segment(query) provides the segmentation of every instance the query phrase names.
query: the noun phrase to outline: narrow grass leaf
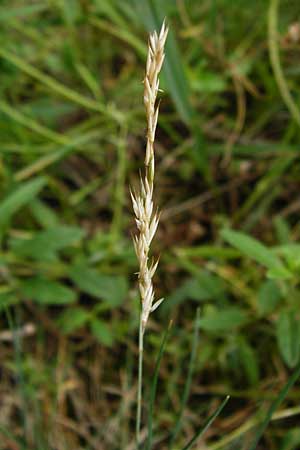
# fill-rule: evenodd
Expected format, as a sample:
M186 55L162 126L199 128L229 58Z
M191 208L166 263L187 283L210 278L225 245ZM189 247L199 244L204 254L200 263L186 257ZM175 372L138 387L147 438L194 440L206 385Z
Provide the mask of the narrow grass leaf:
M191 92L190 85L185 73L183 61L174 35L171 29L169 35L166 45L166 54L163 71L162 71L165 83L173 100L178 113L183 122L189 127L195 140L195 144L191 148L191 157L201 171L206 169L206 165L207 158L205 141L197 120L196 119L196 112L192 106L190 99ZM160 29L161 24L165 17L168 17L168 8L165 3L155 0L146 0L142 2L138 0L133 0L136 9L141 20L149 31L156 29Z
M165 348L167 340L172 324L171 321L163 337L161 344L156 362L153 379L151 386L149 401L148 408L148 437L145 450L151 450L152 446L153 434L153 411L157 388L158 378L161 361Z
M184 122L188 124L191 122L193 115L193 111L189 101L189 86L183 70L183 66L180 62L182 59L179 52L174 35L170 32L166 46L166 55L164 63L163 73L165 77L166 84L174 101L178 112ZM134 0L140 18L149 31L159 30L161 26L162 21L167 14L165 8L161 2L158 10L156 3L151 0L145 0L143 3L138 0Z
M36 4L25 6L21 6L10 8L8 9L6 5L5 7L0 9L0 22L6 22L13 19L20 18L24 18L41 12L47 9L49 7L45 4L39 3L41 4Z
M147 53L147 48L145 44L138 39L137 39L135 35L125 28L121 28L117 25L115 26L110 23L100 19L92 17L89 21L93 25L98 28L105 31L131 46L137 53L143 57L146 57Z
M223 401L222 403L216 410L207 420L204 425L193 437L188 443L182 450L190 450L192 447L196 442L207 430L222 411L226 405L229 400L230 396L227 396Z
M194 373L195 363L197 353L199 338L199 332L200 320L199 322L200 314L200 308L197 308L194 329L192 348L188 370L186 381L184 388L179 412L175 426L171 438L169 449L172 449L174 442L182 427L182 421L183 413L187 403L190 392L193 374Z
M300 429L295 427L295 428L288 431L284 437L283 437L281 445L279 450L296 450L300 448Z
M18 438L5 427L1 425L0 426L0 435L1 435L17 445L16 449L17 448L21 450L28 450L26 446L24 441L20 438Z
M65 149L65 148L46 155L44 155L35 161L18 172L14 178L18 181L22 181L26 179L35 174L44 170L59 160L67 156L73 149Z
M285 77L284 71L281 64L279 50L280 47L278 37L279 34L278 29L279 4L279 0L270 0L268 14L268 43L270 59L271 64L278 87L283 100L291 115L294 121L300 126L300 111L298 107L298 102L294 100L294 96L289 89L288 83Z
M61 145L66 145L69 143L69 139L66 136L56 132L45 126L36 121L27 115L23 114L22 112L11 106L2 99L0 102L0 111L10 118L12 120L20 124L26 128L43 137L50 141L54 142Z
M64 97L80 106L90 110L99 112L116 120L117 116L110 110L106 108L106 106L94 100L83 95L59 82L54 78L44 73L15 54L12 53L7 49L0 47L0 57L9 62L28 75L37 80L46 86L52 91Z
M271 420L273 415L276 410L280 405L287 395L290 389L295 383L300 375L300 362L294 372L285 385L282 389L277 397L271 405L268 411L264 420L258 430L253 441L248 450L255 450L268 425Z
M112 0L109 2L104 2L101 0L96 0L94 1L95 5L95 12L105 16L112 22L116 24L120 29L123 29L127 27L128 23L122 15L118 10L119 4L115 4L116 2Z

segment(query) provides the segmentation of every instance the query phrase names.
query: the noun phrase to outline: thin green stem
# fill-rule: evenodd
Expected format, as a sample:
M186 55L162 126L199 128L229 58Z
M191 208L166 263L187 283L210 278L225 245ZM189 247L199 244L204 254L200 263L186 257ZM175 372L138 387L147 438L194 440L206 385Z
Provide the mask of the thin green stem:
M45 138L50 141L54 142L61 145L67 145L70 143L70 139L66 136L56 132L35 121L35 120L25 115L5 102L6 101L0 100L0 111L18 123Z
M146 445L144 450L152 450L153 430L153 420L154 404L156 396L158 381L159 373L162 357L164 353L167 340L171 328L172 322L171 320L167 329L164 334L158 354L155 366L154 374L152 380L150 392L148 411L148 436Z
M182 421L184 412L190 393L195 364L198 346L199 337L200 313L200 308L197 308L195 324L193 340L191 354L190 359L187 376L181 401L181 405L180 408L172 435L169 446L170 450L173 448L177 437L183 425Z
M207 430L222 411L228 402L231 396L227 396L223 401L222 403L215 411L207 420L202 428L199 430L182 450L190 450L192 447L196 442Z
M50 76L44 73L18 56L1 47L0 50L0 57L4 59L20 69L20 70L42 83L54 92L55 92L80 106L93 111L102 113L103 115L112 119L118 123L124 122L124 117L121 112L112 107L109 107L85 96L62 84Z
M140 439L141 418L142 404L142 388L143 366L143 333L142 320L140 317L139 336L139 351L138 374L138 383L137 400L137 404L136 427L136 436L137 450L139 449Z
M270 59L276 82L277 82L281 95L291 115L297 124L300 126L300 111L294 101L289 89L281 66L278 45L277 41L278 41L277 31L278 25L278 18L279 0L270 0L270 3L268 15L268 43L269 49Z

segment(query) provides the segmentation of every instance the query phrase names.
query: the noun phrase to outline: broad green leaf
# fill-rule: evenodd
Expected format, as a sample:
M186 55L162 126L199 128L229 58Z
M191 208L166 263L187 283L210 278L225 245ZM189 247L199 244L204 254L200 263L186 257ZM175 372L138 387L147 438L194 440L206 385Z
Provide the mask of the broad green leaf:
M300 265L300 244L287 244L276 248L277 253L278 253L286 260L287 264L291 269L291 270L295 270L299 269Z
M274 220L274 225L277 238L277 239L282 245L287 244L289 243L291 234L291 230L288 223L286 219L282 218L281 216L277 216Z
M168 296L162 306L162 310L169 310L175 306L181 303L190 299L197 301L202 301L214 299L224 297L224 286L221 280L217 277L205 271L201 271L197 277L191 278L185 281L184 283Z
M192 278L187 280L177 289L170 295L166 299L162 306L162 310L169 310L175 306L181 303L190 299L198 301L206 300L210 298L210 297L206 290L202 286L200 282L196 278Z
M51 260L55 259L57 251L70 246L76 243L82 239L85 233L81 228L72 226L60 225L55 227L49 228L47 230L35 233L31 239L15 239L11 241L11 246L14 252L20 255L30 257L39 260Z
M0 202L0 227L7 223L15 213L37 196L46 183L46 179L43 177L37 177L36 179L22 183L12 192L7 195L7 197Z
M82 308L78 307L74 307L65 310L61 315L58 320L58 325L66 334L71 333L79 329L85 325L90 319L90 313Z
M49 228L57 226L59 221L56 213L54 209L48 206L44 203L38 199L36 199L30 204L30 208L33 215L40 225L44 228Z
M292 278L293 276L292 272L288 270L288 268L287 268L283 266L272 269L269 269L267 273L268 277L271 279L278 280L282 280L280 279L286 280Z
M237 307L229 307L225 309L210 311L200 318L200 328L210 332L218 333L233 330L246 324L248 320L247 313L243 310Z
M69 275L73 282L78 286L80 290L94 297L102 299L108 303L112 307L118 306L123 303L128 291L128 284L126 278L123 276L102 274L97 270L82 264L77 264L71 268Z
M257 306L259 314L262 316L272 313L279 303L282 297L281 292L278 286L274 280L266 280L260 287L258 293L258 299Z
M290 273L285 267L280 260L271 250L255 239L241 232L239 232L229 229L225 229L221 231L222 238L227 241L231 245L239 250L243 254L261 264L270 270L275 276L275 273L277 277L286 278L290 277Z
M200 67L196 70L190 70L189 74L191 81L191 87L193 91L203 94L221 92L225 90L227 86L226 80L224 76L217 73L213 72L208 69Z
M240 358L243 368L248 380L249 384L254 386L258 384L259 378L259 369L257 357L255 350L250 346L246 339L240 337L238 341L238 345Z
M114 340L112 332L110 327L109 327L107 323L102 320L96 318L91 321L90 325L92 333L97 340L102 344L106 346L112 346Z
M285 312L285 311L281 313L277 322L277 340L279 349L282 357L287 365L291 368L295 367L298 363L300 358L300 320L296 318L295 312Z
M26 299L29 299L41 304L52 305L63 305L73 303L76 301L76 293L71 289L56 281L52 281L47 279L43 277L33 277L22 282L19 287L22 297Z

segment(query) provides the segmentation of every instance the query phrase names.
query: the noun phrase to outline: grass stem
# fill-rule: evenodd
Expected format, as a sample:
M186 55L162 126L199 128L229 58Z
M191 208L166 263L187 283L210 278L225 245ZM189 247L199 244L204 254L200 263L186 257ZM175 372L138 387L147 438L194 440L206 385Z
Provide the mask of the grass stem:
M136 428L136 434L137 450L139 449L140 441L141 416L142 408L142 390L143 368L143 335L142 318L140 318L139 335L139 351L138 360L139 358L138 365L138 382L137 401L137 405Z
M279 90L284 101L294 121L300 126L300 111L289 90L280 61L279 51L278 46L278 18L279 0L271 0L268 13L268 42L270 58L271 63L274 74Z

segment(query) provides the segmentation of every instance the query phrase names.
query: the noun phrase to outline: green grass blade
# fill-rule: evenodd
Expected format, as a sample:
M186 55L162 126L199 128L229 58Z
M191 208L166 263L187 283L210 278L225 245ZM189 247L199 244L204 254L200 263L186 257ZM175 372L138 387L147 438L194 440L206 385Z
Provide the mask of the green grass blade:
M20 70L46 86L53 92L55 92L72 102L89 110L99 112L108 117L118 122L123 121L123 117L120 112L107 107L99 102L87 97L64 85L52 77L44 73L15 54L2 47L0 50L0 57L14 65Z
M191 123L193 116L193 110L189 101L189 86L181 63L182 59L179 52L175 38L171 30L169 30L168 38L166 44L166 56L164 62L164 66L162 70L167 85L181 119L187 124ZM142 20L148 31L159 30L165 16L167 16L164 5L160 3L160 7L158 9L156 2L152 0L146 0L142 2L138 0L134 0L140 19Z
M158 378L161 361L165 348L167 340L171 327L171 321L163 337L159 351L155 366L154 374L153 379L151 386L149 401L148 416L148 437L145 450L151 450L153 437L153 411L157 388Z
M37 14L44 11L49 7L45 4L40 3L40 4L31 5L14 7L9 9L5 6L0 9L0 23L5 23L10 20L18 18L22 18L23 19L26 17Z
M23 441L23 440L14 436L11 432L1 425L0 426L0 437L2 434L2 436L15 443L16 444L18 449L23 450L27 450L26 445Z
M55 163L59 160L65 157L72 152L79 151L80 146L84 146L84 145L99 136L97 131L93 131L91 132L74 138L74 140L69 139L70 143L57 150L51 152L37 159L32 163L18 171L15 175L14 179L17 181L22 181L44 170L49 166Z
M145 43L137 39L135 35L126 29L123 29L108 22L98 18L92 17L88 20L92 25L116 37L129 45L140 55L146 59L147 53L147 49Z
M101 0L95 0L95 11L97 14L100 13L108 18L120 28L125 28L128 24L124 17L120 14L118 1L116 2L112 0L109 2L104 2Z
M271 420L273 415L276 410L280 405L285 398L291 388L300 376L300 362L291 376L288 381L282 389L279 394L271 405L268 411L264 420L258 430L252 443L249 448L249 450L255 450L268 425Z
M193 437L188 443L182 450L190 450L194 443L203 435L218 416L222 411L226 405L229 400L230 396L227 396L216 410L207 420L204 425Z
M2 99L0 102L0 112L4 113L8 117L18 123L43 137L48 140L56 143L62 145L66 145L68 142L68 138L65 136L50 129L31 118L27 114L27 116L15 108L11 106Z
M191 353L187 376L181 401L181 405L175 426L171 438L169 448L172 448L176 438L180 431L182 426L182 419L183 413L187 403L190 391L194 370L199 338L200 312L200 308L197 308L195 323L194 328L194 333Z
M287 81L284 74L280 60L278 40L278 18L279 0L271 0L268 13L268 42L270 58L271 64L278 87L281 95L292 117L300 127L300 111L294 98L289 89Z
M163 78L173 100L178 113L183 122L189 127L195 140L194 145L190 148L191 156L200 171L206 170L207 166L207 151L204 138L197 122L197 115L190 101L191 91L189 83L185 73L179 49L172 29L170 28L166 45L166 54L162 71ZM148 31L159 30L164 19L168 17L168 9L163 3L158 0L146 0L142 2L138 0L133 0L140 19L144 24Z

